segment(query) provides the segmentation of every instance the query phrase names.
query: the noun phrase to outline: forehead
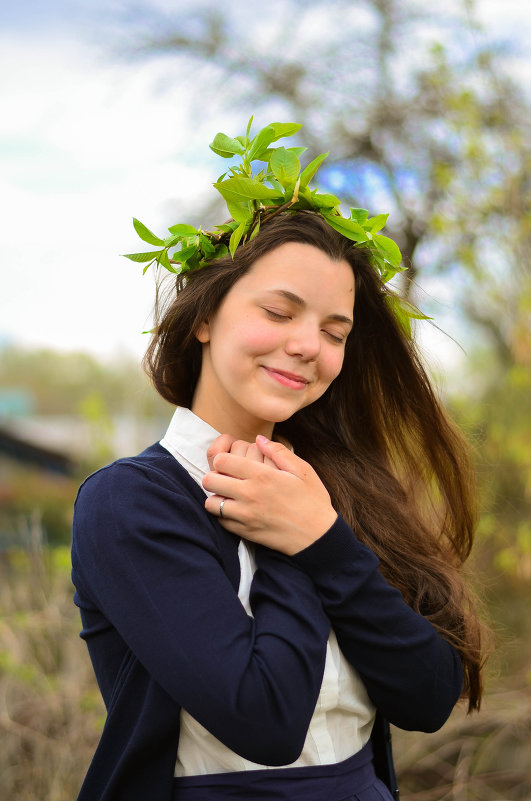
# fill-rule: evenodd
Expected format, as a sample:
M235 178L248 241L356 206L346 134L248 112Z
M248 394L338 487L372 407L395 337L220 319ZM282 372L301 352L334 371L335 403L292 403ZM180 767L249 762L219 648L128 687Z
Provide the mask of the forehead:
M332 259L323 251L312 245L289 241L270 251L255 261L250 269L235 286L245 293L254 293L258 292L292 294L302 299L305 303L334 308L328 309L331 313L352 313L354 301L354 275L351 265L345 260L337 261Z

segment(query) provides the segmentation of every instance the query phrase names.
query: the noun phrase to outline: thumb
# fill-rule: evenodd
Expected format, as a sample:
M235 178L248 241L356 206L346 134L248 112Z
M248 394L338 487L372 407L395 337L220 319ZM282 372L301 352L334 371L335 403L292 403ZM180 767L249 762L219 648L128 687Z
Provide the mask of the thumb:
M273 462L278 469L291 473L296 476L303 478L305 473L303 468L307 465L288 448L279 442L273 441L268 439L262 435L258 435L256 439L257 446L262 454Z

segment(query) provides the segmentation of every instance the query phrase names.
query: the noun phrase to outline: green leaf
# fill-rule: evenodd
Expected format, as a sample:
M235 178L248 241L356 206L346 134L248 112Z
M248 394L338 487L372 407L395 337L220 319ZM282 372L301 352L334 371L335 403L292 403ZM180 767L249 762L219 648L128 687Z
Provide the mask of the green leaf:
M242 222L231 235L229 245L229 251L232 257L234 257L235 250L236 250L240 242L242 237L245 233L246 229L246 223Z
M209 237L201 233L199 237L199 242L200 248L204 256L208 258L214 255L215 249Z
M360 208L350 208L350 219L354 220L360 224L363 224L368 218L369 214L368 210Z
M191 236L195 235L199 233L197 229L192 226L184 224L177 224L168 228L170 233L183 237L184 236Z
M133 224L136 231L139 237L144 241L150 244L164 246L164 241L151 232L146 226L137 219L133 217Z
M171 265L167 251L168 250L163 250L159 252L156 260L160 265L166 269L171 272L175 272L175 268Z
M412 335L410 315L402 308L401 300L396 294L385 294L385 300L395 318L399 324L407 338L411 339Z
M231 158L235 155L243 155L244 149L239 141L230 137L223 133L219 132L214 138L213 142L209 145L210 149L218 155L224 158Z
M385 299L392 312L408 338L411 338L411 319L428 320L433 319L425 315L416 307L412 304L394 293L387 293Z
M250 200L254 199L261 200L271 200L278 199L283 196L277 191L266 186L265 184L246 177L232 177L221 183L215 183L214 186L226 200L237 203L243 200Z
M260 217L257 217L257 219L254 227L249 237L249 241L251 241L256 237L259 232L260 228Z
M376 245L385 252L385 256L394 266L399 266L402 260L402 256L398 245L390 238L376 233L373 238Z
M281 183L274 178L269 176L268 181L268 182L274 190L275 189L279 194L279 195L283 195L284 189Z
M250 132L253 120L253 115L251 115L250 119L249 119L246 131L246 138L248 141L250 134Z
M273 128L274 133L274 137L271 141L276 141L281 138L285 137L289 137L293 135L299 131L303 124L295 123L283 123L275 122L271 123L269 127Z
M154 251L152 252L141 253L125 254L121 254L125 257L129 259L134 262L138 262L140 263L149 261L158 257L158 254L162 251Z
M270 147L260 153L260 159L258 160L269 162L271 156L277 148ZM295 153L296 156L299 157L305 152L307 151L308 147L291 147L286 149L287 151Z
M269 146L275 137L275 133L272 126L266 126L265 128L261 129L251 142L248 154L249 161L259 158L261 153Z
M183 242L184 237L180 235L176 236L171 236L164 239L164 244L166 248L167 249L168 249L175 246L181 242L182 240Z
M381 230L381 229L385 227L389 214L381 214L367 220L364 227L368 228L374 234Z
M309 163L301 173L301 184L300 182L301 189L307 187L309 183L312 179L322 163L327 157L329 153L325 153L318 156Z
M346 237L357 242L367 242L367 235L363 228L359 224L352 220L347 219L339 215L327 213L323 213L323 216L332 227Z
M182 263L181 268L181 272L188 272L196 269L200 266L201 262L199 250L196 248L195 252L184 262Z
M180 250L175 251L172 255L172 260L181 263L187 261L193 254L197 252L197 245L190 245L192 246L185 247Z
M222 243L222 244L217 245L215 251L214 259L218 259L223 257L227 255L229 251L226 245Z
M227 205L228 211L233 220L237 221L239 223L246 221L251 217L252 217L252 213L249 202L239 203L235 203L227 200Z
M262 150L258 156L256 156L254 160L257 161L269 162L271 156L275 150L277 148L273 148L269 147L263 150Z
M294 153L289 151L282 147L278 147L273 153L270 160L270 166L276 178L282 185L285 188L291 185L296 181L300 171L300 163L298 157Z
M322 209L332 209L340 205L340 200L335 196L331 194L324 194L312 193L312 205L317 208Z
M404 299L400 297L400 304L404 311L409 317L413 319L426 320L432 320L433 318L424 314L415 306Z
M231 222L215 226L216 229L225 233L230 233L236 229L238 225L239 224L235 221L231 221Z
M380 275L380 279L384 284L391 280L400 270L397 268L392 266L373 249L368 249L370 262Z

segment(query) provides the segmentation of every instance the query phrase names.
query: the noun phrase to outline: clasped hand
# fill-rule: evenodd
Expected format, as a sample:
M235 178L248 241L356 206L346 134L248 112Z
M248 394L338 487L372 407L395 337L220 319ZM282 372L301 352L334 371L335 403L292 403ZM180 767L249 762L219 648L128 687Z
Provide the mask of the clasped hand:
M248 443L223 434L213 442L207 453L211 471L203 479L203 488L214 494L208 497L205 503L206 510L217 517L224 528L243 538L289 555L294 554L310 545L327 531L335 522L337 515L332 506L328 492L311 466L280 443L258 436L255 443ZM219 516L220 504L224 498L223 517Z

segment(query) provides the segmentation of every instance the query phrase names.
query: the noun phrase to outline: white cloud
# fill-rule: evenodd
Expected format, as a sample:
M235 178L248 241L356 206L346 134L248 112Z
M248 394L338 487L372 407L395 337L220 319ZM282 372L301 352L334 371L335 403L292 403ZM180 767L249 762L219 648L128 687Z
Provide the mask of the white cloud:
M177 157L190 131L185 100L172 110L168 97L152 91L163 65L158 62L137 67L121 64L94 64L90 50L63 40L43 42L11 39L0 43L0 72L13 77L0 102L0 184L2 299L1 333L21 342L67 348L81 348L102 354L121 347L139 353L147 343L139 332L148 325L153 296L153 282L141 276L141 268L117 254L143 249L132 228L131 219L135 215L153 227L167 225L167 198L175 196L183 199L171 223L183 218L215 177L206 167L189 166Z

